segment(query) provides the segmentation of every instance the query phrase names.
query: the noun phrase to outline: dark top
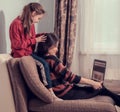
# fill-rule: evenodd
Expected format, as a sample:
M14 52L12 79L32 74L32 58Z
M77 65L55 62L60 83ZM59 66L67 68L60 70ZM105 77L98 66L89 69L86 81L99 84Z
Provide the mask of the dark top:
M74 74L64 66L61 62L56 56L52 55L48 56L46 56L44 57L47 62L48 62L50 69L50 75L52 82L53 91L54 91L56 95L60 97L64 95L69 91L72 89L73 85L79 83L81 79L81 77Z

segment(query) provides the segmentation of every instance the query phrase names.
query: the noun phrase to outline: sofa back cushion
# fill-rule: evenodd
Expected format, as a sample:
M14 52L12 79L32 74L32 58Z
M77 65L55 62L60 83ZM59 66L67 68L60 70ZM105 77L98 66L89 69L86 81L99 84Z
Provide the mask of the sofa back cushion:
M11 83L13 91L14 99L15 104L16 112L28 112L27 108L27 104L28 98L27 93L26 89L27 91L27 87L22 76L22 74L19 67L19 62L20 58L13 58L9 60L7 64L8 66L8 70L10 75Z
M37 69L36 63L34 59L30 56L25 56L21 58L20 61L20 67L24 78L27 84L30 89L38 98L47 103L51 103L53 100L53 98L51 94L48 90L42 83L40 80L39 75Z

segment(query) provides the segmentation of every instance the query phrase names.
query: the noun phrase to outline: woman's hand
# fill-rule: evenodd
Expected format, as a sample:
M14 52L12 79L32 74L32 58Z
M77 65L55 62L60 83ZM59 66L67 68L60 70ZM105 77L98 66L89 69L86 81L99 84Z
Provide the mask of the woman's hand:
M81 77L81 79L79 83L83 84L87 84L90 85L95 89L101 89L102 87L102 83L104 82L99 82L89 79Z
M99 82L93 81L92 85L94 89L101 89L102 87L102 83L104 82Z
M36 38L36 42L45 42L47 38L45 35L42 35Z

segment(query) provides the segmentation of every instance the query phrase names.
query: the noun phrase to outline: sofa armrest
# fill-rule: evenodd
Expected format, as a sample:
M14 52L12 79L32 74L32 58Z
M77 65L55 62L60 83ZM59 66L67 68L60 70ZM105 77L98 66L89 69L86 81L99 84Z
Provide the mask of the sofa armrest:
M0 54L0 112L15 112L14 100L13 97L12 90L10 82L9 75L6 63L10 58L11 60L11 56L8 54Z

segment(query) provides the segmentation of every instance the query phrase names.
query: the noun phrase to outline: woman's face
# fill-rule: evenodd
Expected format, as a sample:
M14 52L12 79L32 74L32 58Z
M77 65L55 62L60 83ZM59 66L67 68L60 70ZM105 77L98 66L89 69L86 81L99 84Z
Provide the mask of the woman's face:
M48 50L48 54L51 55L56 55L56 54L58 51L58 46L56 45L51 46Z
M32 14L32 17L31 18L33 23L37 23L43 18L44 14L37 15L34 11Z

